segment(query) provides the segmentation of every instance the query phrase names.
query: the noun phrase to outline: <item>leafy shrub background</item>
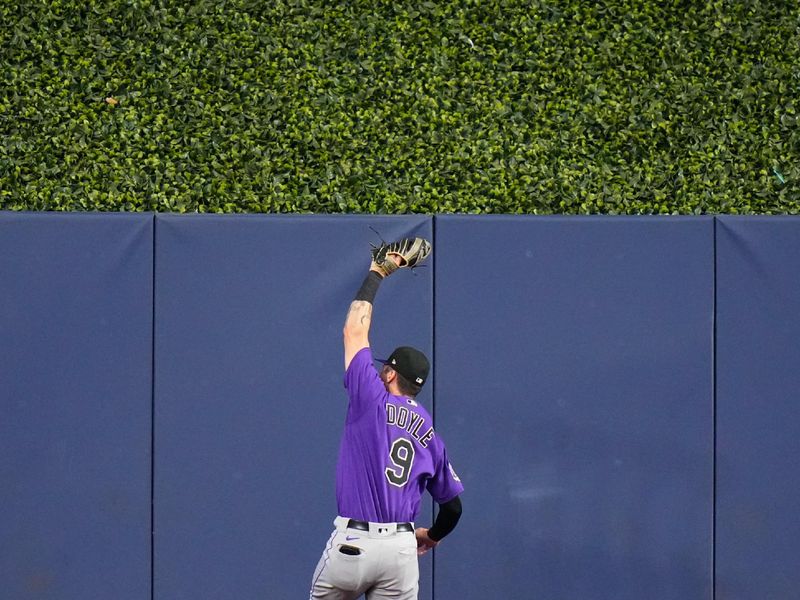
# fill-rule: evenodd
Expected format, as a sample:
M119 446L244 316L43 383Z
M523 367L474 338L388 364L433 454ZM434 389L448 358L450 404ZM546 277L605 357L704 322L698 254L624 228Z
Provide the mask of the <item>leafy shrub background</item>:
M800 92L800 9L797 2L760 1L504 0L401 3L359 0L337 3L298 0L250 1L59 0L22 2L1 1L0 14L0 209L137 211L326 212L679 213L797 213L800 208L800 136L797 111Z

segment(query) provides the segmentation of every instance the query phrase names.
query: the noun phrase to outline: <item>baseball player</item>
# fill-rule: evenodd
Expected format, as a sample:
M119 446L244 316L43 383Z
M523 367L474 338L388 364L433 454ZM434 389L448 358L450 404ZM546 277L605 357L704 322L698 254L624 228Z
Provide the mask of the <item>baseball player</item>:
M350 306L344 326L344 383L349 401L337 467L336 488L338 515L334 522L335 527L313 575L310 599L354 600L364 594L367 600L386 599L417 600L419 574L417 557L435 547L456 525L460 517L462 484L448 461L445 445L433 427L430 414L415 399L428 377L430 365L424 354L416 349L404 346L396 348L377 371L368 340L374 298L382 280L399 268L415 266L429 255L431 248L426 240L417 237L373 248L370 271ZM440 507L432 527L415 529L414 524L423 492L426 488Z

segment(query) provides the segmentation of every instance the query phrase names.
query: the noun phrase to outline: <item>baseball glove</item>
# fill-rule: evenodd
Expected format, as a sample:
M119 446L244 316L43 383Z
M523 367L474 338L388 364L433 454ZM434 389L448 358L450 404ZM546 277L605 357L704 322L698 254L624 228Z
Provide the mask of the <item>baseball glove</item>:
M431 243L423 238L405 238L391 243L382 242L379 246L372 245L371 255L373 263L386 277L399 268L413 268L427 258L431 251ZM397 255L400 259L399 265L389 255Z

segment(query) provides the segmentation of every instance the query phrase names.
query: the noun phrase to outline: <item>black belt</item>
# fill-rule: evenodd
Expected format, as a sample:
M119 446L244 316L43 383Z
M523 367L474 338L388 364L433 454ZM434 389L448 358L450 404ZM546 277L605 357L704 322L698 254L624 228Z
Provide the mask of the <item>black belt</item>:
M365 531L369 531L369 523L367 522L353 519L349 519L347 526L349 528ZM396 523L396 531L401 532L414 532L414 528L412 524L408 522L403 522L399 523Z

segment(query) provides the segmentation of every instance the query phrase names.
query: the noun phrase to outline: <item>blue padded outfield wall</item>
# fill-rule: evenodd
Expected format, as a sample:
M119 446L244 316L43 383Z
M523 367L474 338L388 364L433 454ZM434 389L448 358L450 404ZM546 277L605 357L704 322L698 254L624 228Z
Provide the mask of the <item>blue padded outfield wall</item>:
M431 237L432 224L429 218L239 217L175 217L157 219L156 295L155 454L155 597L163 600L306 598L313 571L329 537L335 515L335 465L345 413L342 328L349 305L369 266L369 241L379 242L370 225L387 238L411 235ZM370 341L376 356L389 355L396 340L432 352L432 268L388 280L381 290L386 309L376 313ZM423 585L430 599L430 567L423 574Z
M800 389L800 223L797 218L727 217L717 220L718 285L717 418L717 507L716 516L717 598L751 600L800 598Z
M0 597L4 600L112 598L124 600L150 597L151 522L151 458L153 218L147 215L31 215L0 213Z
M379 290L371 339L376 356L402 344L418 345L433 357L433 376L422 393L466 488L462 523L436 552L421 558L421 599L755 600L793 598L800 587L800 475L798 340L800 336L800 219L787 217L246 216L0 213L0 599L303 599L335 517L334 472L346 401L342 384L342 327L347 308L367 269L369 243L412 234L432 238L435 252L425 268L396 273ZM432 505L427 501L419 524L431 523Z
M712 463L713 219L593 219L504 217L489 220L461 217L437 219L436 316L437 420L451 444L450 457L459 463L465 485L465 519L436 561L435 598L451 600L486 598L486 589L498 598L681 600L711 598Z

